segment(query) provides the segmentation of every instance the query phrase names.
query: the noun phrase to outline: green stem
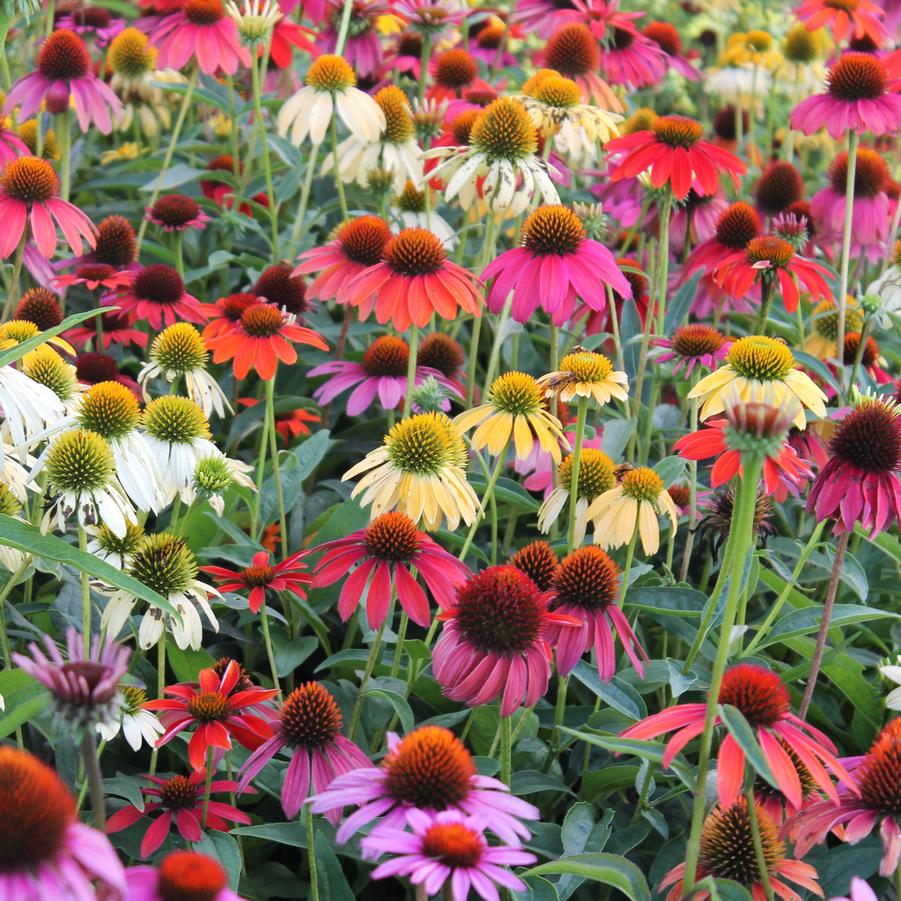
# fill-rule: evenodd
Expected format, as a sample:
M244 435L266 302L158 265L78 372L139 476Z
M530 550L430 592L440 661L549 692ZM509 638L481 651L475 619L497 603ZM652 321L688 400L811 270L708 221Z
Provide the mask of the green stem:
M267 454L269 425L269 415L264 415L261 427L261 434L258 454L256 476L256 484L257 490L253 499L251 511L251 535L255 540L258 536L261 507L261 499L265 462Z
M673 197L671 192L667 191L660 211L659 228L658 294L657 313L657 332L663 334L665 327L666 303L668 288L669 256L669 242L670 222L673 204Z
M693 549L697 516L697 476L698 468L697 461L689 460L689 512L688 529L683 553L679 579L684 582L687 577ZM689 429L692 433L698 430L699 404L698 399L691 399L690 403L689 420ZM696 384L696 380L693 376L690 382L690 390Z
M384 631L389 620L393 619L393 598L391 606L384 620L377 630L369 653L353 711L347 738L353 741L362 716L363 702L366 687L371 677L378 660Z
M342 222L346 221L349 217L348 207L345 192L344 186L340 171L340 163L337 132L336 118L333 114L330 125L330 134L334 165L335 182L342 216Z
M741 573L734 573L730 582L715 660L712 669L703 730L701 737L691 825L686 857L684 889L686 897L694 889L706 804L706 787L714 729L718 708L720 691L728 660L731 637L741 593ZM743 456L743 475L738 485L730 530L734 535L735 559L743 562L754 542L754 519L758 487L763 460L759 453Z
M843 401L845 394L845 378L843 356L846 321L847 296L849 281L851 241L853 222L853 209L856 174L856 165L859 137L853 129L848 132L847 173L845 191L845 205L841 257L839 294L836 298L838 316L836 342L837 346L837 369L839 393L839 399Z
M63 200L69 201L71 192L71 111L67 109L62 113L56 116L57 131L60 153L60 195Z
M166 668L166 632L164 628L157 645L157 699L160 700L164 699ZM159 750L158 746L154 746L151 756L150 767L149 771L152 776L156 773Z
M505 301L499 318L496 324L494 337L484 384L483 393L486 395L498 371L504 330L512 308L513 292L510 292Z
M576 546L577 517L576 513L578 494L580 463L587 416L588 398L581 397L578 402L577 417L573 451L569 491L567 539L567 552L572 553Z
M403 414L403 418L407 418L410 415L415 384L418 349L419 335L419 329L414 323L410 328L410 337L408 355L406 391L406 395L404 399Z
M318 865L315 852L315 840L314 815L310 805L305 805L306 834L308 849L308 862L310 881L310 901L319 901L320 895L318 881Z
M106 815L105 800L95 735L91 727L87 727L81 741L81 749L84 767L90 789L93 823L93 827L101 832L105 831L106 821Z
M764 890L766 901L774 901L774 894L760 830L753 788L753 780L751 780L746 790L746 795L747 808L759 878Z
M8 94L11 86L11 78L6 49L6 45L10 23L10 17L4 13L0 13L0 75L3 91Z
M305 218L310 196L312 183L316 168L319 146L314 144L311 148L303 183L299 205L292 228L290 241L292 258L296 253L298 248L301 231Z
M622 572L620 591L617 603L617 605L621 610L624 606L629 584L629 578L639 533L637 521L627 546L626 555Z
M759 312L755 327L756 334L765 335L772 301L773 291L772 279L765 272L760 282L761 290L761 303Z
M207 827L208 811L211 794L211 786L213 775L213 758L214 750L212 746L207 749L206 771L203 800L201 827L204 831Z
M278 210L275 199L266 126L263 114L260 69L262 61L257 59L257 53L253 53L251 64L252 86L255 116L258 126L261 143L261 152L269 209L273 258L277 262L280 258L278 220Z
M395 649L395 652L390 674L392 678L397 678L400 668L400 664L402 657L409 620L407 613L402 610Z
M4 668L8 670L11 666L11 652L3 614L3 607L10 593L27 569L31 558L24 554L22 563L11 575L0 591L0 646L2 650Z
M352 9L353 9L353 0L344 0L338 36L334 53L339 56L343 54L348 35Z
M501 725L501 760L500 779L505 785L510 786L512 775L512 744L511 717L507 716L501 716L500 727Z
M281 690L276 668L274 653L269 628L267 607L265 601L260 611L263 637L265 647L273 681L273 687L280 692Z
M564 720L569 680L569 676L564 677L560 676L558 680L554 720L553 736L558 739L559 730Z
M174 237L174 250L175 268L181 278L184 279L183 244L183 237L182 232L178 231ZM101 317L98 317L98 325L101 321Z
M274 407L274 390L275 376L265 382L267 428L273 469L273 476L281 533L281 550L283 559L288 557L288 538L286 513L284 495L279 462Z
M8 321L12 315L16 304L19 299L19 286L24 259L24 254L28 231L29 230L25 229L15 251L13 265L12 275L8 285L6 301L4 306L3 315L3 322Z
M421 104L425 94L428 73L428 65L430 60L432 40L430 33L426 31L422 35L422 44L420 62L421 71L417 89L417 96Z
M485 491L481 500L481 508L477 511L461 551L458 556L459 560L464 560L473 542L477 530L485 516L485 507L493 495L493 491L504 465L509 444L509 439L498 456L496 464L488 480Z
M864 351L866 347L869 319L865 319L861 327L859 338L848 383L849 389L856 384L857 375L862 361Z
M82 599L82 632L84 653L86 657L90 655L91 643L91 602L89 576L87 572L82 570L80 574L80 580ZM87 553L87 535L84 529L79 526L78 533L79 548L82 552Z

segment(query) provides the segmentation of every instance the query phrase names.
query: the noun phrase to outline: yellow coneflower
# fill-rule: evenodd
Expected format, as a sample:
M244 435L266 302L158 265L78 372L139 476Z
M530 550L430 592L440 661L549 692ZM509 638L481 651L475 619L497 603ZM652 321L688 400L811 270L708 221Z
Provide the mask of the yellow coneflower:
M811 321L814 331L805 339L804 351L822 360L834 358L837 353L837 337L838 315L836 304L830 299L824 299L812 310ZM863 324L863 313L855 298L849 295L846 302L846 333L859 332Z
M772 36L769 32L758 29L747 32L738 32L731 35L727 38L726 46L721 56L720 63L726 66L751 66L771 70L778 66L782 60L782 56L775 44Z
M777 403L790 396L795 397L802 406L792 424L803 430L807 424L803 407L808 409L818 417L826 417L826 396L805 373L795 368L795 359L787 345L779 339L758 335L752 335L738 340L732 344L723 366L701 380L689 393L688 398L702 400L700 418L706 419L723 411L725 394L729 385L736 385L743 397L764 386L769 386Z
M594 528L594 542L606 550L628 544L637 530L645 554L657 553L660 539L659 516L667 515L675 532L678 522L678 511L661 478L654 470L647 467L640 467L626 471L619 484L596 498L587 508L586 517L591 520Z
M0 326L0 350L5 350L29 340L41 334L41 331L35 323L24 319L14 319ZM48 338L48 343L57 347L75 357L75 350L69 343L59 336Z
M535 378L521 372L510 372L495 378L489 390L486 403L458 415L453 422L462 433L477 426L471 440L472 449L478 450L486 446L493 456L502 453L512 438L517 459L524 459L532 452L536 438L544 450L548 452L557 464L562 460L561 443L566 440L559 420L545 409L542 389Z
M556 396L560 401L567 403L575 397L593 398L600 405L605 405L612 399L624 401L628 400L628 378L625 372L615 371L611 361L602 354L577 348L573 352L564 356L559 365L559 370L541 376L537 381L545 390L548 397Z
M370 506L373 519L385 512L401 511L428 530L438 529L445 518L449 531L455 530L461 521L468 525L472 523L480 506L474 491L466 479L465 468L467 460L466 448L460 432L451 419L444 414L432 412L413 416L398 423L389 431L382 446L374 450L344 474L342 481L363 475L351 494L353 498L362 495L361 504Z

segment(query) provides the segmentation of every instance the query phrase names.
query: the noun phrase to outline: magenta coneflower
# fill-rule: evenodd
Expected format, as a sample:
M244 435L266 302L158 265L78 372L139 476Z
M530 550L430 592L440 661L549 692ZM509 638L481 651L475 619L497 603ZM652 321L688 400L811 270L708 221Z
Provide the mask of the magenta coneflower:
M96 242L97 229L85 213L59 196L59 180L51 164L45 160L31 156L24 156L8 162L0 173L0 221L4 222L0 234L0 258L10 257L29 230L38 250L47 260L54 255L58 243L56 227L58 225L67 243L76 254L82 254L86 242L92 249Z
M229 888L227 874L220 864L211 857L192 851L172 851L162 859L158 867L148 866L136 866L126 869L127 893L128 901L171 901L176 898L185 901L241 901L240 897Z
M103 48L125 28L126 23L124 19L113 17L109 10L100 6L83 6L58 17L56 23L58 27L71 30L79 35L93 38L97 48Z
M227 74L232 75L237 71L239 63L249 67L251 60L248 51L242 46L236 24L226 13L221 0L186 0L182 9L161 19L150 35L151 42L159 48L157 63L160 68L182 69L194 55L202 72L211 76L221 69Z
M124 897L126 890L124 870L118 856L104 835L78 821L74 799L60 777L49 767L27 752L5 746L0 748L0 897L25 901L41 901L48 898L93 898L97 896Z
M383 56L382 45L377 24L380 17L392 15L392 7L383 0L353 0L349 28L343 52L343 56L360 77L376 76L382 66ZM326 0L324 28L320 32L318 39L323 50L328 53L335 53L338 43L343 3L339 0Z
M6 128L0 123L0 168L8 162L20 156L29 155L30 151L28 147L14 130Z
M241 793L277 753L286 748L291 749L291 760L286 771L281 797L281 804L287 818L294 819L309 796L324 791L338 775L371 765L369 758L355 743L342 735L343 717L332 695L320 683L308 682L301 685L284 698L273 725L276 733L252 753L242 766L237 792ZM340 807L327 812L328 819L336 826L341 816Z
M852 784L850 775L835 756L835 747L826 735L790 712L789 694L778 674L754 664L739 664L726 671L719 694L718 703L736 707L752 727L779 788L791 803L799 808L802 798L801 780L796 764L783 745L789 746L817 784L830 798L837 799L838 795L826 767L839 779ZM648 740L670 732L676 732L667 743L662 763L666 768L681 750L691 741L702 734L707 703L678 704L646 718L623 732L621 737ZM745 754L731 734L727 734L720 747L717 766L717 784L719 803L726 808L735 802L741 790L745 773ZM716 725L722 724L717 715Z
M316 366L306 374L311 378L327 375L332 377L316 389L313 396L323 406L345 391L354 388L347 401L346 410L348 416L357 416L369 409L376 398L383 409L387 411L396 409L403 402L407 388L408 344L401 338L389 335L377 338L365 353L361 362L334 360ZM440 372L417 363L415 375L415 386L431 376L450 394L462 397L461 391ZM441 407L446 413L450 408L450 400L445 398Z
M19 120L30 118L46 99L47 103L62 110L67 110L71 98L81 131L87 132L92 122L104 135L112 132L113 122L122 113L122 104L114 92L94 74L90 54L82 39L72 31L60 28L50 34L43 42L38 53L35 71L18 79L7 94L4 111L9 112L19 105Z
M390 859L377 866L371 875L374 880L407 876L413 885L422 887L428 897L440 894L449 901L469 901L471 890L485 901L495 901L499 896L496 884L513 892L526 891L526 884L506 868L534 863L536 856L521 849L518 843L512 846L489 846L484 835L485 823L478 817L468 817L454 810L431 815L415 809L406 814L406 824L411 831L395 828L386 829L362 839L361 846L368 856L390 855Z
M615 562L598 546L587 546L575 550L561 561L552 577L549 591L551 610L577 620L579 628L551 626L548 631L549 640L556 650L558 671L561 676L568 675L586 651L595 648L599 676L602 682L610 682L616 671L615 635L617 636L639 675L645 675L642 659L649 660L625 615L617 605L621 577Z
M886 11L878 4L869 0L804 0L795 10L795 15L806 24L809 31L813 31L830 26L836 45L846 40L867 38L880 47L886 35L886 30L881 20Z
M829 446L831 457L817 475L808 498L807 509L815 513L818 520L835 516L834 530L839 533L853 531L857 521L874 536L901 517L901 429L900 410L887 398L864 396L839 422Z
M579 619L549 611L547 599L524 573L511 565L491 567L473 576L458 589L454 605L438 615L445 623L441 637L434 648L432 664L435 677L449 698L475 708L499 698L501 716L509 716L521 706L531 707L546 693L549 679L551 650L549 635L553 626L580 626Z
M189 229L202 230L210 219L201 209L196 200L185 195L179 194L168 194L160 197L153 205L146 208L145 213L145 218L168 232L179 232Z
M616 13L616 22L608 22L608 41L606 46L601 49L601 73L610 84L627 86L637 89L657 84L663 80L667 69L667 60L659 44L647 37L637 30L630 20L636 14Z
M97 317L93 317L81 325L64 332L65 339L77 348L84 348L90 343L95 349L99 345L103 350L107 350L114 345L126 348L132 345L144 349L148 342L148 334L134 327L134 316L115 310L102 313L100 317L104 335L100 342L97 327Z
M497 779L479 775L472 757L463 744L448 728L429 725L419 727L401 739L392 732L387 737L388 752L379 765L358 769L337 777L328 789L312 798L313 813L322 813L350 806L359 807L340 824L336 837L341 844L378 817L382 818L369 834L374 836L384 829L402 827L410 810L417 809L431 814L450 810L481 818L485 826L505 842L518 844L521 839L528 839L531 833L521 820L538 820L539 813L536 807L510 794L508 787Z
M543 65L576 82L579 86L586 101L592 102L603 109L619 113L625 108L612 89L598 74L600 63L600 50L596 37L583 22L574 21L563 25L547 41L540 55Z
M790 126L811 135L824 126L833 138L838 139L848 131L860 133L871 132L877 136L894 133L901 129L901 95L897 94L884 65L876 56L864 53L845 53L829 70L827 76L828 92L807 98L795 107L790 116Z
M524 222L522 229L522 246L505 252L486 267L482 278L495 280L487 296L487 303L492 312L498 313L503 309L507 296L513 291L511 315L517 322L524 323L532 317L539 306L550 315L555 325L561 325L572 318L577 297L595 312L606 309L606 284L624 298L632 298L632 290L628 280L619 269L611 252L604 246L588 237L580 219L572 210L560 205L544 205L533 211Z
M306 598L306 586L310 585L311 577L302 561L309 551L300 551L288 557L280 563L272 564L270 552L261 551L253 555L250 566L237 571L215 566L200 566L201 571L213 575L221 592L248 592L249 609L255 614L259 612L266 600L266 591L287 591L302 599Z
M371 629L379 628L387 615L391 597L395 595L411 620L421 626L428 626L432 618L428 599L411 570L415 570L441 608L452 607L455 587L464 583L470 574L467 567L416 527L412 520L402 512L389 512L376 517L367 527L344 537L319 546L316 551L324 551L315 569L313 588L327 587L340 579L345 578L338 603L339 614L346 622L365 596L368 623ZM347 575L356 563L356 569Z
M697 81L702 77L700 73L683 54L683 47L681 37L675 26L667 21L650 21L642 30L643 35L657 44L660 48L669 64L686 79L693 81Z
M105 296L101 302L106 305L118 306L122 312L133 314L139 322L146 322L156 331L182 320L202 325L207 320L198 299L187 293L183 280L175 269L169 265L157 263L131 273L129 282L119 289L118 293Z
M659 363L675 361L672 370L674 375L684 370L684 378L690 379L696 367L715 369L726 356L731 344L721 333L712 327L695 323L676 328L671 338L654 338L652 344L665 349L656 359Z

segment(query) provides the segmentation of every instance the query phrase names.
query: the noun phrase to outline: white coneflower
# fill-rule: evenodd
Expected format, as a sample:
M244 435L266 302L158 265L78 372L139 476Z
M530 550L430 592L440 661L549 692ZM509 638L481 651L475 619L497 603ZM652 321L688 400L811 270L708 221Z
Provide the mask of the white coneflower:
M149 352L149 360L143 367L138 377L146 401L150 400L146 385L152 378L163 377L171 384L175 384L183 377L188 397L200 407L207 418L214 412L221 418L233 411L224 393L216 380L206 369L209 354L204 340L196 328L188 322L178 322L169 326L154 339Z
M54 349L46 343L23 356L21 363L21 369L26 375L37 383L53 391L64 405L67 412L71 412L77 406L79 395L84 388L78 380L75 366L69 363Z
M197 464L192 485L182 493L182 499L190 505L197 498L208 501L211 507L222 517L224 511L224 501L222 494L229 486L235 485L255 490L255 484L249 474L253 468L244 462L227 457L222 453L200 460Z
M136 523L129 523L125 535L120 537L116 535L104 524L89 530L89 538L87 546L87 552L121 570L126 567L131 556L137 548L145 534L143 526Z
M333 116L336 111L351 133L363 142L377 141L386 126L384 113L372 97L355 87L356 77L350 65L340 55L326 54L314 61L307 73L304 86L283 104L277 122L279 134L299 147L309 135L314 145L319 146L324 140Z
M64 405L54 392L32 380L28 376L11 366L2 366L0 370L0 408L3 412L3 432L20 454L24 454L24 446L43 433L47 427L56 423L64 417L66 412ZM8 450L4 442L0 442L0 454Z
M419 190L412 181L408 181L396 199L391 219L400 230L404 228L422 228L430 230L439 237L446 249L451 250L459 240L455 229L435 211L426 209L426 197L425 190Z
M364 187L369 186L369 174L377 170L384 170L390 174L395 193L401 191L408 180L418 183L422 176L421 151L416 141L410 107L405 95L399 87L391 85L381 89L374 98L385 116L386 126L379 139L374 142L362 141L353 134L340 144L338 149L339 175L344 183L356 182ZM323 174L330 172L335 161L331 155L324 160L322 170Z
M80 526L84 528L102 523L107 525L114 534L122 537L126 534L128 522L135 520L135 512L116 478L115 460L109 444L101 435L88 429L80 428L52 436L48 449L31 471L30 478L32 482L41 471L46 471L48 492L57 496L43 517L41 528L45 534L54 519L61 531L65 531L66 522L74 513Z
M217 590L196 579L198 570L196 558L183 539L167 533L160 533L144 537L129 559L126 572L167 599L178 615L174 616L159 608L149 604L139 626L138 645L146 651L159 641L167 624L178 647L183 650L189 647L196 650L201 647L203 626L198 610L202 611L214 630L218 632L218 622L208 602L209 596L222 597ZM126 591L120 590L112 593L102 615L101 625L107 635L118 636L139 599Z
M146 743L150 748L154 747L157 739L164 733L165 729L155 714L143 708L147 698L145 690L139 686L123 685L119 687L120 703L120 717L119 721L97 724L97 731L105 742L112 741L121 731L130 747L136 752L140 750L142 743Z
M504 97L493 102L478 116L471 129L468 147L437 147L425 152L424 158L438 158L442 160L428 177L442 179L446 184L445 199L449 201L458 196L464 209L472 208L481 195L491 210L518 215L528 208L537 193L545 204L560 204L559 196L551 180L551 173L558 175L556 170L536 154L538 143L537 130L525 108L517 100Z
M227 14L235 23L242 41L246 45L253 47L266 42L270 36L275 25L282 17L282 13L278 4L268 0L243 0L240 6L233 0L226 0L224 7Z

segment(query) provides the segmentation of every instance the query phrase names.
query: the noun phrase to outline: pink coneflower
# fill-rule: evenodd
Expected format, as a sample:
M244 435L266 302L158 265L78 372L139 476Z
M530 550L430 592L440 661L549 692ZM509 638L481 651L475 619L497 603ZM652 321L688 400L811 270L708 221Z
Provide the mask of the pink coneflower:
M538 820L538 808L509 793L507 785L494 778L478 775L474 761L462 743L448 728L428 724L417 728L401 739L394 732L387 735L388 752L379 765L361 768L337 777L328 789L313 798L311 803L314 814L352 806L359 808L348 816L337 831L337 842L343 843L376 818L382 818L369 834L375 835L386 829L402 827L410 810L417 809L431 814L449 810L481 818L488 828L505 842L516 844L532 834L521 820Z
M560 205L544 205L532 212L522 226L522 246L505 252L486 267L482 278L495 280L487 296L488 308L497 313L502 310L509 294L514 293L510 311L513 319L521 323L528 321L540 305L556 325L561 325L572 318L577 297L591 309L599 312L606 309L606 284L625 298L632 298L632 287L619 269L613 256L607 248L588 237L580 219L572 210Z
M668 184L676 200L684 199L692 187L700 196L719 192L721 174L728 174L736 188L740 185L740 178L746 171L745 164L733 154L702 139L703 129L694 119L676 115L657 117L649 130L643 130L611 140L605 145L608 152L623 156L611 169L611 177L614 181L638 176L642 172L650 168L651 185L656 189Z
M619 13L615 24L608 23L608 44L601 49L601 73L610 84L625 85L638 89L660 83L665 76L667 67L667 60L658 43L645 36L634 27L630 21L625 21L626 17L634 15Z
M888 240L891 220L887 190L892 182L887 163L877 151L867 148L858 148L856 157L852 221L853 225L851 250L855 258L864 253L873 261L882 260L884 253L884 242ZM812 197L810 207L815 223L818 242L829 244L841 242L844 228L848 169L848 153L843 151L832 163L829 169L830 184Z
M371 308L373 296L376 320L381 324L390 323L398 331L404 331L412 325L422 329L435 313L447 322L455 319L459 308L475 317L481 315L481 299L478 292L479 279L449 259L442 241L429 230L415 227L403 229L384 246L382 261L368 268L341 287L336 301L364 309Z
M526 884L506 868L534 863L537 857L518 846L489 846L484 836L485 823L478 817L467 817L457 811L447 811L433 815L411 809L406 816L406 824L411 831L396 828L386 829L362 839L361 846L366 854L373 857L388 854L391 858L376 867L370 876L375 880L386 878L408 877L413 885L421 887L429 897L440 894L449 901L468 901L473 891L485 901L496 901L499 896L496 884L514 893L527 890Z
M95 291L101 288L111 291L117 290L127 285L131 279L128 272L118 271L108 264L88 262L78 266L74 273L58 276L53 279L54 286L65 289L77 285L83 285L90 291Z
M129 281L117 293L105 296L101 302L106 305L118 306L122 312L133 314L138 322L147 322L153 329L159 330L181 320L201 325L207 320L198 299L187 293L182 278L174 268L168 265L156 263L130 273Z
M171 68L178 70L184 68L194 55L202 73L213 75L220 69L230 75L234 75L240 63L249 68L251 61L248 51L242 46L236 24L226 13L221 0L185 0L183 8L161 19L150 35L151 43L158 47L157 66L162 69Z
M104 336L100 342L97 327L97 316L87 320L83 324L69 330L64 335L65 339L77 348L83 348L90 344L96 349L107 350L114 345L125 348L132 346L146 348L148 341L147 333L134 327L134 319L130 314L119 311L111 311L100 314Z
M779 788L792 804L800 807L802 796L800 776L795 763L785 749L784 744L789 746L817 784L830 798L837 799L838 795L825 767L837 777L851 784L851 777L835 756L835 747L826 735L791 713L789 693L778 675L758 665L739 664L726 671L718 698L719 705L733 705L742 713L752 728ZM678 704L646 718L623 732L621 737L645 740L656 738L668 732L676 732L667 743L663 758L663 766L667 768L677 754L703 731L707 703ZM745 773L745 754L731 734L727 734L720 747L717 768L717 786L719 802L724 807L734 803L741 790ZM718 715L715 724L722 725Z
M887 398L865 397L838 422L829 447L831 457L818 473L808 498L807 507L820 520L830 517L836 518L834 530L839 533L853 531L857 521L874 536L901 518L901 427L898 408Z
M163 858L158 867L148 866L136 866L126 869L127 893L128 901L171 901L177 899L200 901L241 901L240 897L229 888L227 874L220 864L211 857L192 851L172 851Z
M115 18L108 9L100 6L84 6L73 9L65 15L60 15L56 22L58 28L70 30L81 36L93 37L97 48L103 48L125 28L125 20L121 18Z
M352 0L349 29L342 55L360 77L365 78L376 75L382 66L383 60L382 44L377 23L380 18L391 15L392 9L390 5L382 0ZM325 11L326 24L318 38L324 51L328 53L335 53L344 3L339 0L327 0Z
M894 133L901 129L901 95L897 94L883 63L875 56L864 53L845 53L827 72L827 92L806 98L793 109L790 119L791 127L810 135L824 127L833 138L837 139L850 130L858 133L871 132L877 136Z
M558 673L566 677L586 652L594 648L601 682L610 682L616 671L615 635L641 678L644 674L643 660L649 659L623 612L617 605L621 576L614 561L598 546L589 546L576 549L561 561L553 574L549 591L551 609L556 613L565 615L577 621L580 626L550 626L547 637L556 650Z
M659 363L675 361L672 368L673 376L684 370L685 379L690 379L696 367L714 369L725 358L731 343L717 329L701 324L695 323L678 327L674 332L672 338L655 338L652 343L666 350L655 359Z
M98 896L123 897L126 890L124 869L116 853L103 834L79 822L73 797L61 778L49 767L27 752L3 745L0 749L0 897L22 901L42 901L49 898L92 898Z
M71 30L60 29L53 32L44 40L38 53L35 71L18 79L7 94L4 111L8 113L19 105L19 120L27 119L40 109L42 102L66 111L71 98L81 131L86 132L92 122L105 135L112 131L114 117L118 119L122 111L122 104L114 92L93 73L90 54L82 39Z
M686 244L689 249L699 243L703 243L715 236L718 219L729 205L724 195L721 191L711 195L700 195L691 189L683 202L673 208L670 223L670 246L674 255L682 256L686 251ZM647 223L649 229L657 229L660 215L650 214Z
M25 156L30 155L30 150L15 131L7 128L0 124L0 168L10 161L20 156Z
M167 232L179 232L189 229L202 230L210 219L201 209L199 205L194 199L182 194L170 194L159 197L155 203L145 209L145 219L157 225Z
M306 682L286 696L273 723L275 734L252 753L241 767L237 792L242 793L270 760L285 748L291 749L291 760L286 771L281 797L282 807L287 819L295 819L311 792L317 794L327 789L334 779L341 774L372 765L369 758L356 744L341 734L343 717L332 695L318 682ZM341 816L340 807L327 812L328 819L336 826Z
M48 259L54 255L58 243L56 227L58 225L67 243L76 254L82 254L85 242L93 248L96 242L97 229L89 218L79 209L59 196L59 180L51 164L45 160L31 156L24 156L8 162L0 173L0 221L4 222L0 234L0 258L7 258L16 250L29 228L31 236L41 254Z
M345 391L354 388L347 401L346 411L348 416L357 416L369 409L376 398L385 411L393 410L403 403L407 387L408 344L397 336L384 336L377 339L366 351L360 363L344 360L329 361L313 368L306 374L312 378L325 375L332 376L316 389L313 396L323 406ZM447 392L462 398L460 390L438 371L424 366L416 365L415 386L430 377L438 381ZM446 413L450 408L450 400L445 398L441 406Z
M392 236L391 230L387 223L378 216L366 215L347 222L339 228L334 239L322 247L314 248L302 253L291 275L302 275L318 272L317 276L307 287L307 294L310 298L322 300L334 300L358 274L380 262L385 248ZM367 318L374 302L374 296L360 305L360 319Z
M561 5L551 0L516 0L515 8L511 19L528 33L534 33L538 38L546 39L563 26L578 19L579 14L571 4Z
M543 65L576 82L582 91L584 98L606 110L622 113L624 107L607 83L597 74L600 66L600 50L596 39L589 28L579 22L572 22L563 26L549 38L541 54Z
M681 37L675 26L668 22L662 21L651 21L642 30L642 34L659 46L669 64L686 79L697 82L702 77L700 73L683 54L683 47Z
M338 602L338 612L343 620L348 620L362 600L366 599L367 621L371 629L379 629L388 613L391 599L395 595L412 622L427 627L432 619L428 598L411 569L415 571L441 607L452 607L455 587L463 584L470 575L469 569L419 529L405 513L389 512L376 517L367 527L318 547L323 554L316 566L312 587L321 588L344 579Z
M796 855L805 856L815 844L823 842L836 827L845 826L841 836L849 844L856 844L869 835L878 824L883 851L879 873L890 877L896 870L901 859L901 816L897 801L901 793L901 718L896 718L886 725L865 756L847 761L852 770L851 787L840 786L838 797L811 803L784 824L783 831L795 844Z
M593 183L589 189L594 197L601 202L603 213L624 229L631 229L639 222L642 212L641 185L636 182L630 181L615 182L610 180L608 171L602 170L589 170L586 174L591 175Z
M549 611L547 600L529 578L513 566L493 566L473 576L458 589L454 605L438 616L445 624L441 636L434 649L432 660L433 672L447 697L475 708L499 698L501 716L509 716L522 706L531 707L546 693L549 681L551 648L548 637L553 626L579 626L579 620Z
M130 804L113 813L107 821L107 832L111 834L121 831L144 819L151 820L151 816L158 813L162 814L149 822L140 844L140 856L145 859L153 855L164 842L174 824L180 836L187 842L199 842L203 834L201 827L207 771L203 767L187 776L175 775L167 778L148 774L144 776L154 785L140 789L146 797L142 810ZM235 824L248 825L252 822L250 816L228 803L211 799L208 804L206 828L213 831L229 832ZM234 780L218 780L213 778L209 785L211 794L236 792L237 784Z
M249 566L237 571L215 566L200 566L201 571L213 575L221 592L248 592L249 609L255 614L259 612L266 600L266 591L287 591L302 599L306 599L306 587L310 584L311 578L302 560L309 551L301 551L290 556L281 562L273 565L268 550L255 553Z
M868 0L804 0L795 10L795 15L806 24L808 30L815 31L820 28L830 27L836 44L840 44L846 39L870 38L877 47L881 45L886 36L886 30L881 21L885 11L877 4Z
M393 71L411 76L415 81L419 81L422 69L421 62L423 36L418 32L408 28L393 37L392 47L385 59L385 66Z

